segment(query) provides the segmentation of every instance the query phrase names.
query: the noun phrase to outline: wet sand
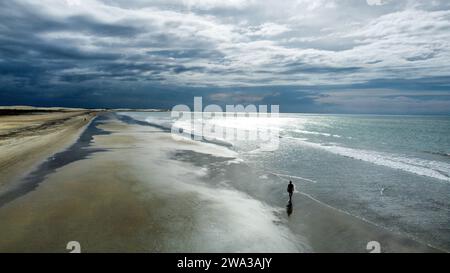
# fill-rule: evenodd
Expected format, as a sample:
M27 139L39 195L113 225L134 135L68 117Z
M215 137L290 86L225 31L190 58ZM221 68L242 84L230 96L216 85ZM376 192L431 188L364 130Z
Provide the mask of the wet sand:
M188 140L176 141L168 133L153 127L126 123L117 119L114 114L104 114L93 122L81 136L81 143L73 149L87 153L72 152L58 154L55 160L64 164L45 165L26 181L34 186L31 190L15 196L0 206L0 252L66 252L65 247L68 241L79 241L83 252L368 252L365 248L368 241L376 240L381 243L382 251L393 252L431 252L435 250L414 241L323 205L302 194L294 195L294 213L288 218L284 202L265 202L229 185L207 183L208 171L202 164L180 159L182 151L191 151L195 154L233 161L236 155L227 148L207 143L200 143Z
M170 160L167 155L174 149L174 142L169 134L150 127L128 125L113 119L104 121L97 127L110 131L110 135L96 135L90 149L102 149L85 159L78 160L60 168L46 177L35 190L17 198L0 207L0 252L64 252L68 241L79 241L86 252L167 252L186 251L190 252L205 251L271 251L275 252L298 251L298 246L286 238L291 235L284 226L276 224L277 219L268 207L258 201L250 199L244 194L226 188L215 189L199 182L204 170L200 168L192 168L185 163ZM193 148L206 153L233 154L220 147L199 145L192 141L177 142L177 148Z
M308 238L310 244L313 248L315 252L338 253L366 253L372 251L367 249L367 244L372 241L379 242L381 252L390 253L431 253L443 251L420 242L395 232L386 229L332 208L313 199L306 195L301 194L297 194L293 203L294 211L289 220L288 226L294 231L299 233Z

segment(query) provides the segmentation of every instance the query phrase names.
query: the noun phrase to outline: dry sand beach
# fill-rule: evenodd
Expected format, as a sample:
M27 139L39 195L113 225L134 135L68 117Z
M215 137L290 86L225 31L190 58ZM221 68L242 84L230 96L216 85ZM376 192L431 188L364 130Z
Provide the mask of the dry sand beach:
M30 107L2 107L0 113L0 190L15 181L37 164L58 151L66 147L76 140L83 127L94 117L94 113L84 110L75 109L43 108L37 109Z
M6 195L0 207L0 252L68 252L65 248L68 241L79 241L83 252L366 252L366 243L371 240L380 241L385 252L433 252L437 250L420 243L330 208L302 194L296 194L295 213L287 218L283 199L278 203L268 203L243 191L239 191L228 185L207 182L214 180L207 168L200 163L182 159L187 150L201 157L236 164L236 154L224 147L185 139L176 141L166 132L157 128L123 120L116 113L102 113L86 126L93 115L86 113L67 113L47 114L40 116L2 117L2 130L15 122L29 120L39 124L64 119L62 123L47 127L39 127L40 133L33 134L23 126L23 136L16 135L2 139L0 156L2 179L0 200ZM27 174L25 179L14 180L6 177L16 177L21 174Z

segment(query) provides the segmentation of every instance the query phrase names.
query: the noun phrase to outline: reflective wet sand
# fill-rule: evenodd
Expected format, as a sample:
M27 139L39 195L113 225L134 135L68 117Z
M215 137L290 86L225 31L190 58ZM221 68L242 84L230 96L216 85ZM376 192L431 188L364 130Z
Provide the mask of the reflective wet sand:
M328 207L300 194L294 196L292 214L288 216L283 202L265 202L262 192L257 198L223 183L208 183L210 172L202 163L202 158L213 158L233 162L236 155L225 147L188 140L176 141L167 133L153 127L127 124L117 119L114 114L106 114L92 125L80 138L89 140L88 145L74 146L77 152L56 154L55 160L65 164L43 165L27 183L34 183L34 188L17 196L0 207L0 252L68 252L65 248L68 241L79 241L84 252L308 252L312 251L329 252L366 252L367 241L376 240L382 244L382 250L391 252L435 251L426 246ZM235 182L246 183L251 173L243 170ZM189 153L194 154L197 158L184 159Z
M35 190L12 201L0 208L0 251L19 252L64 252L68 241L77 241L81 243L82 251L91 252L196 251L298 251L302 250L286 227L277 223L271 208L236 191L224 188L217 189L199 182L204 170L171 159L166 155L175 148L194 148L206 153L227 153L211 145L200 145L188 140L175 146L170 136L155 129L127 125L115 120L109 120L98 126L113 133L109 135L94 136L94 145L86 149L106 149L92 154L86 159L78 160L60 168L46 177Z

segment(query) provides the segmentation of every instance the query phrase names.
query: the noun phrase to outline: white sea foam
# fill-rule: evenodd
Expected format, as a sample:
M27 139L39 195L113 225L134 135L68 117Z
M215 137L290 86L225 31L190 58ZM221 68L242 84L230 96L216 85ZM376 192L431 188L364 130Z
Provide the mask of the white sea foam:
M326 133L322 132L312 131L302 130L296 129L292 131L303 134L315 135L319 135L329 137L341 138L342 137L341 135Z
M378 165L400 170L445 181L450 182L450 164L447 163L398 155L373 151L368 150L356 149L334 145L326 145L295 139L304 146L321 149L339 155L372 163Z
M271 174L278 177L282 178L286 178L291 179L301 180L313 183L317 183L318 182L307 178L306 178L298 176L289 175L276 173L272 172L269 173Z
M321 149L339 155L372 163L378 165L400 170L445 181L450 182L450 164L444 162L429 160L406 156L368 150L350 148L341 146L335 143L320 144L312 142L304 138L298 138L290 136L284 136L281 138L294 139L299 143L305 146ZM156 124L167 128L172 125L170 117L157 117L147 116L145 120L150 123ZM341 138L342 136L336 134L296 129L292 131L308 135L320 135L330 137ZM191 122L182 122L180 123L176 123L177 127L183 128L187 132L191 132ZM222 124L223 120L213 120L220 126L232 126L230 123ZM262 152L259 148L249 153L257 153ZM226 140L216 139L217 143L215 144L222 144L222 142ZM210 120L209 122L214 122Z
M240 158L237 157L231 160L229 160L225 163L228 165L235 164L240 164L244 162L244 160Z

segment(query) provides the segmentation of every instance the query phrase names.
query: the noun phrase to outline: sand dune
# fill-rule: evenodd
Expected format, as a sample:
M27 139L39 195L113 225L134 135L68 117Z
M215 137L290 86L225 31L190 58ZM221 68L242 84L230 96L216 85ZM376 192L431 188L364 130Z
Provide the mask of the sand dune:
M0 115L0 193L7 185L12 184L31 170L34 166L75 141L84 126L95 116L95 112L84 110L77 110L71 109L61 110L60 108L47 112L48 108L40 109L27 107L10 107L9 110L14 112L14 116L11 111L6 115Z

